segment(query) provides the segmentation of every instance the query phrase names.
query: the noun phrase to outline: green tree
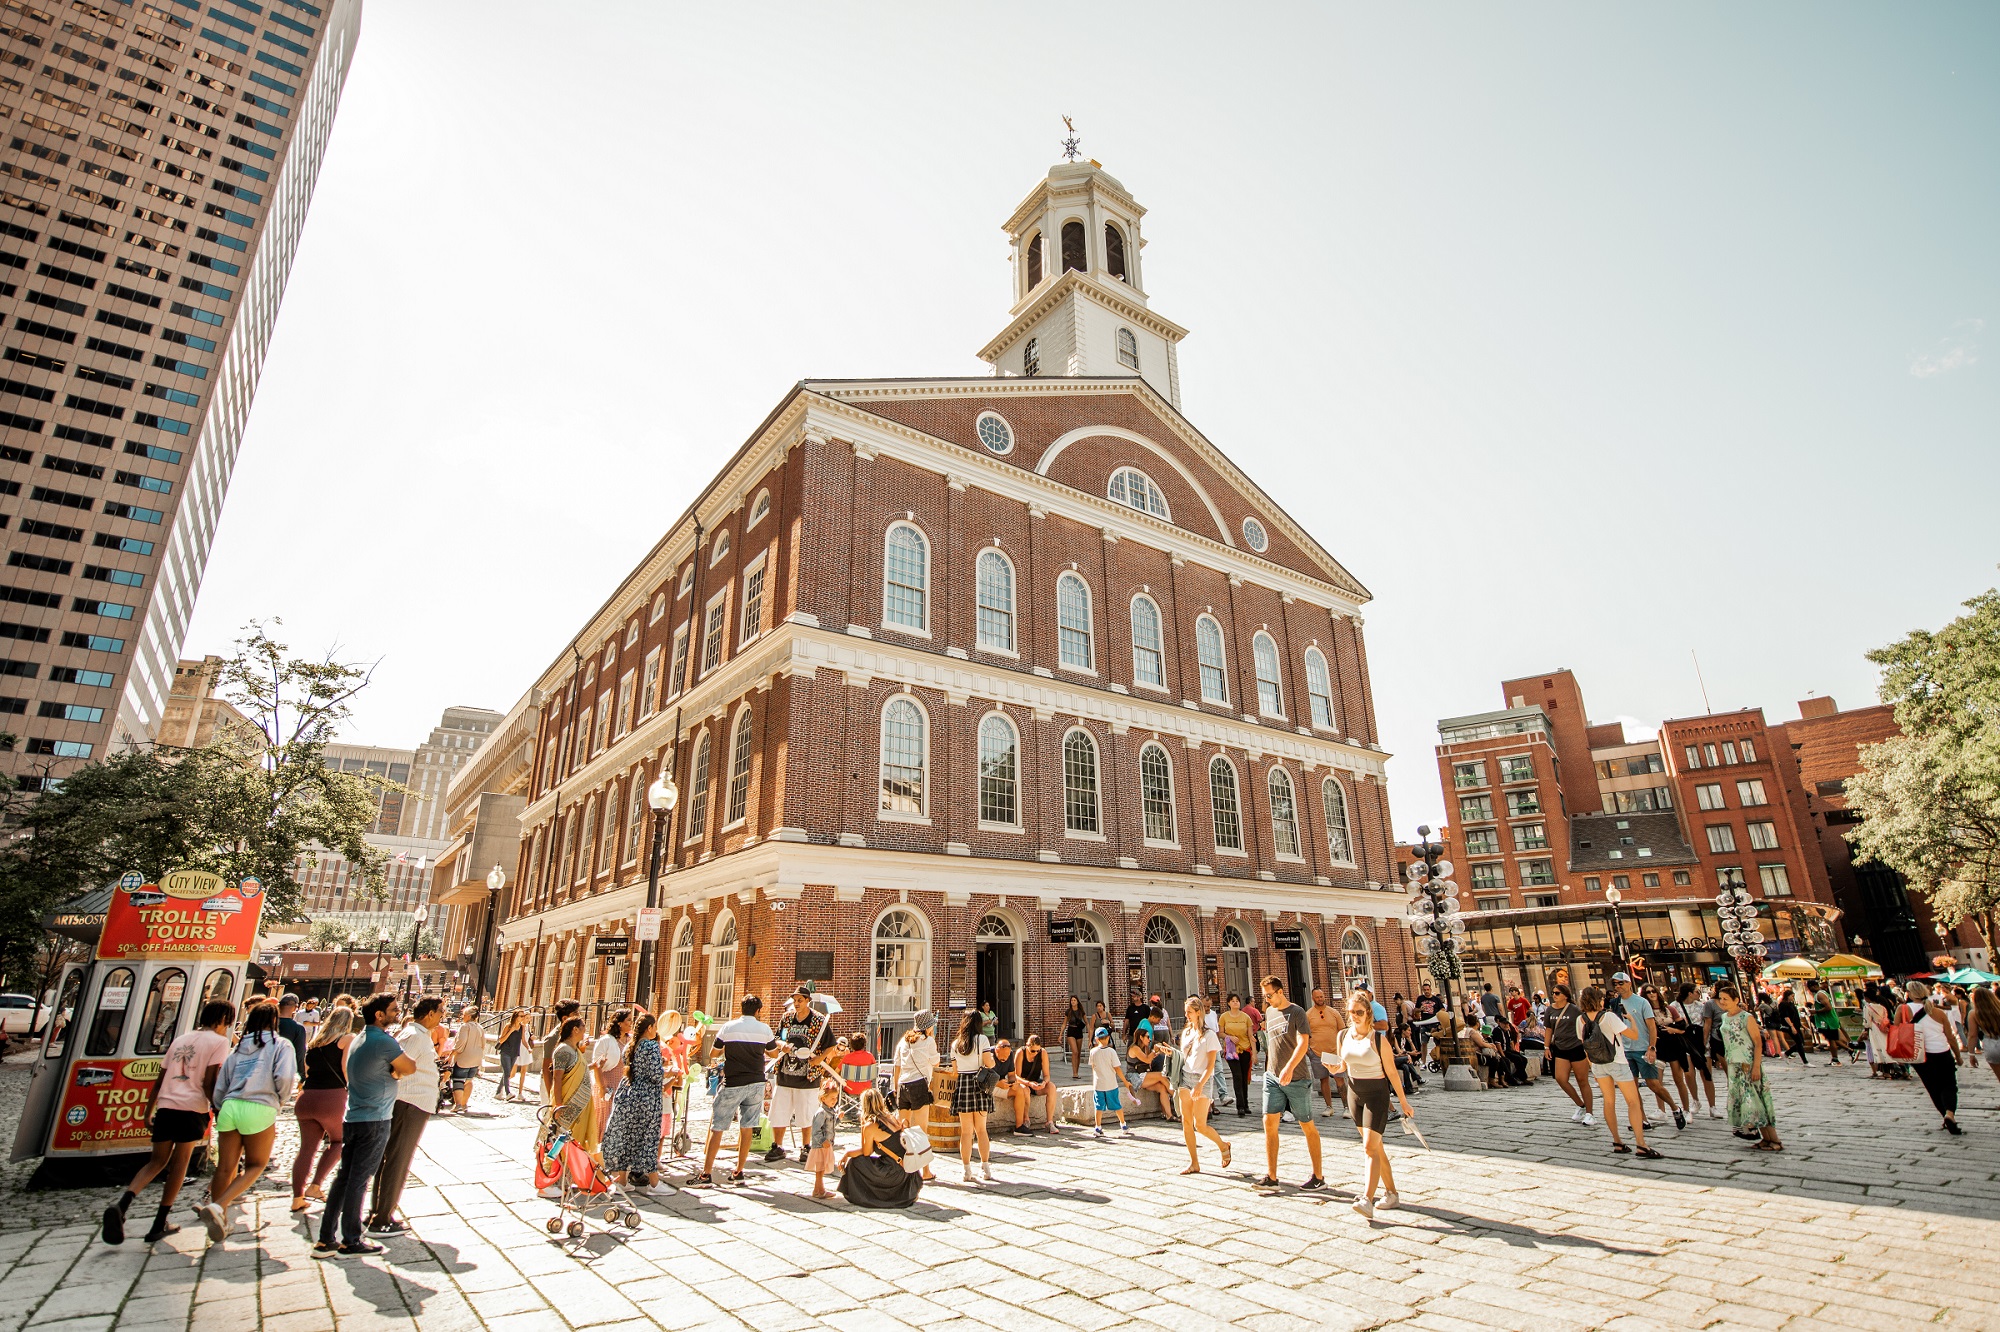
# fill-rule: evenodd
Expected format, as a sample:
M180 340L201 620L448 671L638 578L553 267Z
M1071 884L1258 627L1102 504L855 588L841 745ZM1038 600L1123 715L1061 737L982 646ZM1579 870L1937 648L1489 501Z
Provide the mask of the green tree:
M346 922L336 919L320 919L313 922L307 933L307 948L316 951L336 951L346 946L353 937L353 932Z
M266 918L287 922L300 917L295 863L321 849L337 852L362 871L364 890L379 897L384 887L384 854L364 840L382 791L395 785L378 778L332 771L322 754L370 673L333 658L298 658L253 621L220 676L223 693L251 724L220 730L211 746L189 750L156 747L123 751L79 767L31 800L15 789L0 790L0 815L11 815L15 835L0 850L0 961L11 975L31 964L46 913L62 901L133 870L153 880L171 869L207 869L231 881L254 876L266 886Z
M1995 942L1995 912L2000 909L2000 590L1991 589L1964 603L1967 612L1935 631L1919 630L1867 655L1883 670L1880 699L1892 705L1902 734L1861 750L1862 771L1844 785L1849 806L1863 819L1848 835L1859 858L1872 859L1898 872L1926 898L1939 925L1948 929L1967 917L1977 921L1991 947Z

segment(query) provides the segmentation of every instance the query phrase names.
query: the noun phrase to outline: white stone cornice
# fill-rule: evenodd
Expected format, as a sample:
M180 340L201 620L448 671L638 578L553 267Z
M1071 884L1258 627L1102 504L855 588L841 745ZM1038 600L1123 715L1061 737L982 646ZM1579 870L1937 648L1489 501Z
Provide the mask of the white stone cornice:
M1162 317L1140 302L1133 300L1129 289L1120 283L1116 288L1079 270L1070 269L1032 295L1004 329L978 353L979 358L991 364L1004 354L1027 329L1064 301L1073 297L1091 300L1113 312L1127 322L1143 328L1171 344L1184 339L1188 330Z

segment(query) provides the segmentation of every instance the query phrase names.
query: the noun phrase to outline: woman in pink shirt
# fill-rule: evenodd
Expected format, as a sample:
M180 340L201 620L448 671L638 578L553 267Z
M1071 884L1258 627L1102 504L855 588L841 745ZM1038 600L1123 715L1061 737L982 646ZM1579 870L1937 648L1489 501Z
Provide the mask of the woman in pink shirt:
M162 1203L144 1241L151 1244L180 1229L166 1220L182 1185L194 1148L207 1139L212 1108L211 1098L221 1064L232 1048L226 1034L237 1013L232 1003L217 1000L203 1006L196 1028L172 1042L161 1061L161 1074L155 1082L148 1112L152 1136L152 1156L103 1215L102 1236L107 1245L123 1243L125 1217L137 1194L165 1169Z

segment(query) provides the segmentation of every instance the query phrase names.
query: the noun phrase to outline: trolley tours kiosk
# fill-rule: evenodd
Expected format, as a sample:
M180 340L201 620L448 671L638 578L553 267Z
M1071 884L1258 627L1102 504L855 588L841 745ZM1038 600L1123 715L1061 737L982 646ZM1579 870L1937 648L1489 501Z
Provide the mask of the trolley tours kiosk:
M247 962L252 957L263 904L262 884L251 878L230 886L212 872L182 870L165 874L157 885L130 873L109 889L101 920L93 930L95 911L71 910L50 922L51 929L96 943L92 960L67 966L61 976L12 1150L12 1159L90 1157L149 1150L147 1106L168 1045L191 1029L203 1003L217 998L242 1003Z

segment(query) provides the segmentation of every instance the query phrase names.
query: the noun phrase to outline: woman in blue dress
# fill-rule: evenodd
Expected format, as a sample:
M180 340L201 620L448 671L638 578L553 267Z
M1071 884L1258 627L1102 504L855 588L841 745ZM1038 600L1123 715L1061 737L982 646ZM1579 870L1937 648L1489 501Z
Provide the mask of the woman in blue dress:
M658 1183L663 1104L661 1095L666 1073L653 1015L642 1014L635 1024L633 1040L627 1052L625 1075L616 1091L602 1150L604 1167L621 1183L642 1190Z

